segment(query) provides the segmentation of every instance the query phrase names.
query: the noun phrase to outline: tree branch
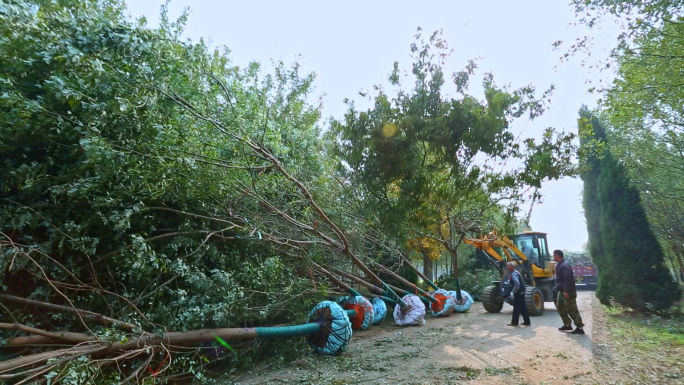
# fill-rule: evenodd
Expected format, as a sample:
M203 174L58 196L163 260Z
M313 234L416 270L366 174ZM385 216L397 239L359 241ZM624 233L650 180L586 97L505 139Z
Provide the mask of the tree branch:
M5 294L0 294L0 299L10 303L40 308L56 312L73 314L88 318L96 322L106 326L119 325L125 328L126 330L131 331L135 329L139 329L139 327L133 324L108 317L98 313L49 303L27 299Z
M0 373L21 368L27 366L41 363L53 358L59 358L67 356L79 356L87 354L91 354L107 348L107 345L98 344L96 345L77 346L65 349L40 353L35 354L1 362L0 363Z
M98 341L95 337L90 336L86 334L69 332L49 332L39 329L16 323L12 324L6 323L0 323L0 329L13 330L21 331L29 334L33 334L57 340L59 342L63 342L76 344L84 342Z

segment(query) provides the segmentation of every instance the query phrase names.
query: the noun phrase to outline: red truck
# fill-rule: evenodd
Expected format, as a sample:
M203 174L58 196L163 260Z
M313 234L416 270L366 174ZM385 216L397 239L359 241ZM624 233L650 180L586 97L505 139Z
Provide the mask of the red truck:
M588 289L595 289L597 284L598 272L591 259L591 256L587 253L564 253L565 259L571 265L576 282L580 287L584 287Z

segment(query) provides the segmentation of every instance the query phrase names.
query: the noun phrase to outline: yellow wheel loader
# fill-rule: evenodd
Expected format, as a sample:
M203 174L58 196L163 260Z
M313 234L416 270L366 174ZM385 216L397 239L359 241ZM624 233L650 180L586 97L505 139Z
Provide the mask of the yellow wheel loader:
M523 278L526 289L525 299L530 316L539 316L543 314L544 302L556 302L555 278L554 273L555 263L552 259L548 250L546 234L541 232L525 231L519 234L509 237L497 234L495 230L479 238L464 238L464 242L482 251L489 257L490 261L501 273L501 280L493 282L493 286L486 287L481 295L484 307L489 313L497 313L501 311L503 304L502 284L510 274L506 267L507 262L514 262L517 270Z

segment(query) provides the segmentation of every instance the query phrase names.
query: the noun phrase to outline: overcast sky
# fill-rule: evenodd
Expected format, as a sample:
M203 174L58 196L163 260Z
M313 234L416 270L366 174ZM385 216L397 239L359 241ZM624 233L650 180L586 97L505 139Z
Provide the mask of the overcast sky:
M539 137L544 128L551 127L576 132L577 111L582 104L595 105L598 96L587 93L587 79L609 81L608 74L599 74L583 64L581 57L562 64L559 58L566 50L553 51L552 43L561 39L566 47L580 37L591 34L595 41L592 58L603 56L614 43L618 32L610 26L589 31L582 27L572 26L577 20L567 0L491 1L379 1L375 0L335 2L315 1L281 1L173 0L170 6L170 18L175 19L186 6L191 8L185 36L195 41L202 37L211 39L213 45L225 45L231 50L234 63L241 66L253 60L268 64L273 60L300 63L304 71L316 73L316 94L323 97L324 117L341 118L345 110L344 98L355 99L357 107L368 108L370 103L358 95L358 91L371 89L374 84L385 84L394 61L399 61L400 68L410 69L409 47L419 25L426 35L443 28L444 37L454 51L449 61L448 73L460 70L469 59L480 58L478 73L493 72L496 84L518 87L533 83L541 92L554 83L556 87L550 108L542 117L531 122L524 120L517 122L515 128L527 137ZM534 230L547 232L551 249L580 250L588 238L581 203L582 182L578 179L567 179L547 183L542 187L543 203L534 206L530 224ZM145 15L151 28L157 26L159 10L165 0L127 0L130 15L136 18ZM478 83L470 91L480 98ZM526 214L530 206L521 210Z

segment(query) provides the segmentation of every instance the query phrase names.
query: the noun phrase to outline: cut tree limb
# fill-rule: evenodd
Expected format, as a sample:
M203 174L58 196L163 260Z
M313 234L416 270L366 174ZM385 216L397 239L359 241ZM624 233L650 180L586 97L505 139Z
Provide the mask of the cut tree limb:
M76 344L86 342L93 342L98 340L96 338L83 333L63 332L49 332L39 329L16 323L12 324L6 323L0 323L0 329L15 330L22 331L26 333L33 334L57 341L54 343L69 343Z
M4 340L0 348L4 348L24 346L56 345L61 344L70 344L70 343L50 337L40 335L38 336L32 336L20 337L12 338Z
M59 305L17 297L12 295L0 294L0 299L8 303L30 306L61 313L67 313L81 316L92 320L105 326L120 325L130 331L135 329L139 329L139 327L133 324L107 317L101 314Z
M1 362L0 363L0 373L10 370L15 370L23 367L41 363L53 358L59 358L69 356L79 356L87 354L91 354L108 347L105 345L100 344L96 345L78 346L70 348L52 351L35 354Z

